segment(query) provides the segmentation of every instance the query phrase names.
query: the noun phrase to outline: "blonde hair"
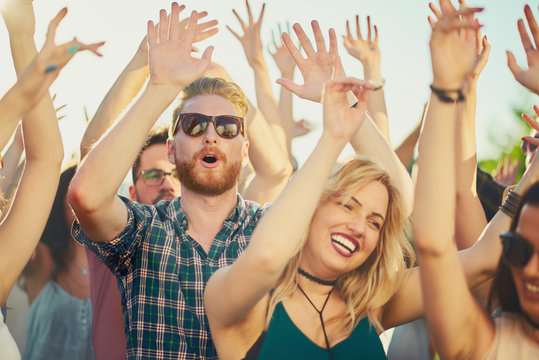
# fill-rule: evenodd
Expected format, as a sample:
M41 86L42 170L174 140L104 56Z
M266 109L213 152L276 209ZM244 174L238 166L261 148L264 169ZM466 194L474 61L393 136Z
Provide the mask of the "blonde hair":
M386 217L379 234L379 239L376 247L362 265L355 269L340 276L335 287L343 297L348 309L337 317L331 319L331 321L342 321L343 327L347 332L351 333L360 320L366 316L369 320L378 330L383 331L382 327L376 316L376 312L392 297L403 278L404 272L415 260L415 255L405 232L407 221L399 190L393 185L390 175L376 164L364 157L357 157L345 164L329 178L319 202L319 206L328 202L337 200L341 201L350 199L359 189L373 181L378 181L387 189L389 197L388 206ZM276 305L291 295L297 286L298 270L302 254L301 250L290 260L270 297L269 306L266 321L267 328Z
M172 122L169 131L169 137L173 138L177 129L176 129L178 117L181 112L186 101L197 96L204 95L217 95L223 97L231 103L239 117L246 118L248 111L248 101L242 89L236 84L225 80L221 78L212 78L204 77L195 81L185 88L182 92L180 103L173 112ZM244 121L245 135L247 134L246 127L246 121Z

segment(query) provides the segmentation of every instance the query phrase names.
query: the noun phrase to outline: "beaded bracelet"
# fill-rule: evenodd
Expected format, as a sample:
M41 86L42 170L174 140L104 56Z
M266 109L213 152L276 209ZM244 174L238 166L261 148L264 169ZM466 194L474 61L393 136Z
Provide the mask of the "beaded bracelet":
M512 218L514 218L520 206L522 200L521 196L512 190L509 190L509 191L505 199L502 204L498 209Z

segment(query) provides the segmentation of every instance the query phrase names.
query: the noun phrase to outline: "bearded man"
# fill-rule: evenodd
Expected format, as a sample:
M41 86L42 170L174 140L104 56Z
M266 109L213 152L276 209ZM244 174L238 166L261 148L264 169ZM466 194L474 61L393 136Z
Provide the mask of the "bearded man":
M243 252L257 223L266 210L256 203L243 200L236 190L241 166L249 158L244 119L248 106L244 94L236 84L215 78L200 78L210 64L211 48L205 51L200 61L193 62L190 55L198 14L193 11L187 28L181 31L178 18L179 6L174 2L170 16L162 10L158 29L150 22L148 26L149 61L150 78L143 92L130 109L90 151L71 183L68 198L78 218L73 227L73 236L95 253L117 277L121 295L126 327L128 359L216 359L217 355L211 339L203 302L203 292L206 282L216 269L230 264ZM168 159L174 164L181 184L181 197L161 201L154 205L141 204L115 195L155 121L183 89L183 100L174 114L167 144Z

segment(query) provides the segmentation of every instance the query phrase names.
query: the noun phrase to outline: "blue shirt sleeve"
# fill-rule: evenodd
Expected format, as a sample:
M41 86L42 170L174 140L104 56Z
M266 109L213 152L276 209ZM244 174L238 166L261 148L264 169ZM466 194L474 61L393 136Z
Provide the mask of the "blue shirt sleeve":
M75 240L81 244L87 246L89 250L95 253L102 262L117 276L123 276L133 271L138 250L148 231L150 230L154 211L152 206L140 204L132 201L122 196L119 196L126 206L127 214L127 222L125 227L121 233L114 239L108 242L94 242L85 235L80 226L78 220L75 220L72 229L72 235Z

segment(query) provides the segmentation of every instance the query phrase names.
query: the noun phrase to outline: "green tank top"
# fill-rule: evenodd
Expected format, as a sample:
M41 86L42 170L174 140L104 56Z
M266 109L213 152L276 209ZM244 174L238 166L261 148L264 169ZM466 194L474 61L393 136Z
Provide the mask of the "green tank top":
M281 302L275 308L268 330L263 333L246 355L245 359L269 360L306 359L329 359L329 355L327 350L315 344L298 329L289 317ZM331 348L333 360L354 359L365 359L374 360L387 358L376 330L370 324L367 318L363 318L349 337Z

